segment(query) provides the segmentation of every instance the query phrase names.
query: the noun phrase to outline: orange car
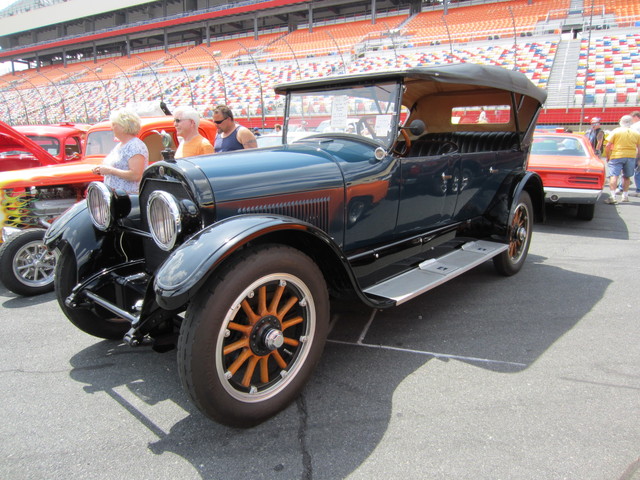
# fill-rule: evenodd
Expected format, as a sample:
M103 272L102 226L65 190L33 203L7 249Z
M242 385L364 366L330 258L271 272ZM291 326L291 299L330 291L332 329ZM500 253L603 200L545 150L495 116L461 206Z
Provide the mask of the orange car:
M55 258L42 244L44 233L50 222L74 204L84 198L89 182L102 180L101 176L92 173L93 166L100 163L116 144L109 121L96 124L88 129L82 157L78 160L60 164L52 161L46 166L10 171L0 171L0 224L3 242L0 248L0 279L8 290L21 295L34 295L52 290ZM162 132L166 132L170 141L169 148L175 150L178 141L172 116L142 117L141 129L138 135L148 147L150 163L161 159L164 148ZM213 121L203 119L200 123L199 132L213 143L217 130ZM11 143L11 127L6 126L2 131L6 145ZM48 152L34 144L32 151L44 158ZM14 138L23 137L13 130Z
M577 205L577 218L584 220L590 220L594 217L595 206L602 192L605 179L605 161L596 155L588 139L582 135L563 133L536 133L533 138L533 142L529 159L528 170L538 173L543 181L546 202L553 204L570 204Z

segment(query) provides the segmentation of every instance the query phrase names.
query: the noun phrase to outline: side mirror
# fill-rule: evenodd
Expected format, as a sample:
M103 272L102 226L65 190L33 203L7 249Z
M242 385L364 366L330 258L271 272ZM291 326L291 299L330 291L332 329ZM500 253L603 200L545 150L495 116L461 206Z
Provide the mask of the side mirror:
M418 119L414 119L408 127L402 127L403 129L407 129L415 136L419 136L423 134L426 130L426 126L424 122L423 121Z

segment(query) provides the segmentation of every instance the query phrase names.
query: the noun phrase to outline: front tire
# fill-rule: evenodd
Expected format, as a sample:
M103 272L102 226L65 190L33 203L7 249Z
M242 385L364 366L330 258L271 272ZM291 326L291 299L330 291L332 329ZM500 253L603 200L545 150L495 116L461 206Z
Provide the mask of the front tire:
M235 427L250 427L262 422L285 408L297 397L308 380L321 355L327 335L329 318L329 299L326 285L320 269L308 256L290 246L260 246L239 256L208 281L198 297L189 307L181 327L178 345L178 369L183 386L195 404L204 414L218 422Z
M54 287L54 275L56 260L55 254L48 251L43 242L44 235L46 230L42 229L29 229L18 232L0 246L0 279L8 290L19 295L28 296L38 295L52 291Z
M510 276L518 273L524 264L526 259L532 236L533 222L533 208L531 198L527 192L523 191L514 206L508 233L509 237L509 248L504 252L493 258L494 265L497 271L503 275Z
M67 245L61 251L55 268L55 288L57 300L63 312L75 326L86 333L96 337L113 340L121 339L131 326L130 322L120 318L114 318L106 310L103 317L87 309L79 308L71 308L64 302L78 282L77 273L77 264L74 251Z

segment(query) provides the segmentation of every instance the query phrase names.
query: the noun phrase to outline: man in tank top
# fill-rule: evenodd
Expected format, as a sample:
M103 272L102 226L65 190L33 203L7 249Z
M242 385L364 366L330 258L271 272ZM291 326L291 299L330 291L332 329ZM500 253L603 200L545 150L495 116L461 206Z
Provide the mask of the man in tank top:
M213 119L217 126L218 130L214 145L215 153L225 152L244 149L256 148L257 144L255 136L249 129L238 124L234 121L233 114L229 107L221 105L215 108L213 114Z

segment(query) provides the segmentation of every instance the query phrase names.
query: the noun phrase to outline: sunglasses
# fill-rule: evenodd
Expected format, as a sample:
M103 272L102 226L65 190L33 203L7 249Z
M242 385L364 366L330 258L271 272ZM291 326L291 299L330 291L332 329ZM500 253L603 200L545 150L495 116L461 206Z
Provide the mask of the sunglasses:
M230 117L226 117L221 120L214 120L214 124L215 123L218 125L222 123L227 119Z

